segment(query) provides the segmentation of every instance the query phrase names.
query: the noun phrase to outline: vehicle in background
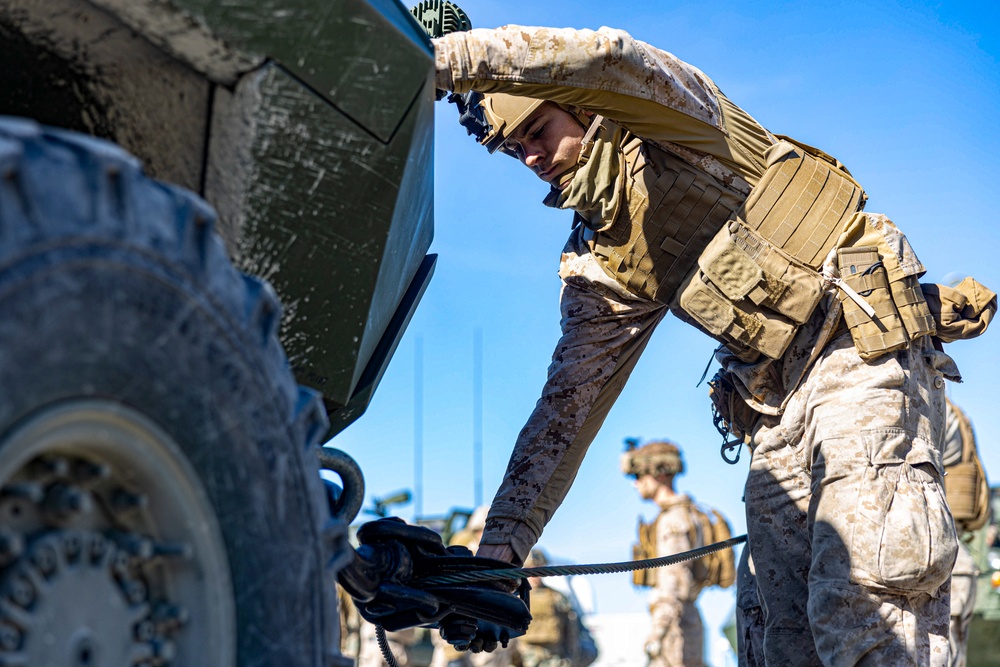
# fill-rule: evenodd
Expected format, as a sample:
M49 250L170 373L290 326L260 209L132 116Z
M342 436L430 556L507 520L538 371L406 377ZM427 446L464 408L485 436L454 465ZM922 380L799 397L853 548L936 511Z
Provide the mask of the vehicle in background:
M993 486L990 491L990 519L984 527L975 532L969 545L980 573L977 579L977 588L975 606L969 632L967 659L967 667L990 667L997 664L1000 653L1000 486Z
M346 528L361 506L357 488L328 489L320 480L320 445L363 414L432 274L434 51L425 29L398 0L220 2L210 0L0 0L0 49L4 59L0 105L0 377L0 660L0 664L70 664L343 667L352 663L340 654L336 575L354 556ZM443 8L441 2L425 2L431 14Z

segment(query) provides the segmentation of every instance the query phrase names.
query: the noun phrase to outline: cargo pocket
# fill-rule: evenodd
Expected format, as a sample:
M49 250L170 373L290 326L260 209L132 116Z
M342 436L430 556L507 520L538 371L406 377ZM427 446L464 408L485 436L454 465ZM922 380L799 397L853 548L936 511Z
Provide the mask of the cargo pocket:
M950 577L957 553L957 542L954 524L945 499L941 476L939 454L926 442L913 438L901 429L877 429L862 433L869 465L859 489L853 533L851 537L851 581L868 587L902 594L917 593L933 593Z

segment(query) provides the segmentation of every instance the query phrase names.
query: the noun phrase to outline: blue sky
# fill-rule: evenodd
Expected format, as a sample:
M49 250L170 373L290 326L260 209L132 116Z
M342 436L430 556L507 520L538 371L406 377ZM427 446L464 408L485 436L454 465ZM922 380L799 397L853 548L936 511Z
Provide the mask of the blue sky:
M949 274L969 274L995 290L1000 288L1000 229L998 207L1000 141L994 122L1000 115L1000 30L992 2L672 2L614 3L585 0L520 3L467 0L462 5L477 28L512 24L586 28L616 26L703 69L729 97L771 130L822 148L844 162L869 193L868 211L887 213L907 234L928 271L924 281L944 282ZM570 215L541 206L546 186L512 158L488 154L457 125L455 109L442 101L437 106L434 252L439 255L436 273L366 414L331 443L350 453L364 468L369 498L419 486L423 514L474 505L473 339L482 332L482 388L483 496L488 503L499 483L514 440L536 401L558 334L558 256L569 231ZM689 470L677 486L728 514L737 535L746 529L741 496L749 455L733 466L722 462L705 386L696 386L715 346L710 339L670 316L660 326L621 397L592 446L574 486L539 543L557 558L579 563L628 560L638 517L654 515L618 470L624 437L670 438L682 446ZM988 474L1000 483L1000 410L994 406L999 393L1000 330L992 330L979 339L947 346L964 373L964 384L948 384L949 395L972 417ZM644 610L644 597L632 590L627 574L592 577L599 612ZM422 349L422 411L415 413L417 349ZM702 605L732 606L729 591L713 593ZM416 484L414 442L422 441L422 480ZM414 504L398 509L402 519L413 519Z

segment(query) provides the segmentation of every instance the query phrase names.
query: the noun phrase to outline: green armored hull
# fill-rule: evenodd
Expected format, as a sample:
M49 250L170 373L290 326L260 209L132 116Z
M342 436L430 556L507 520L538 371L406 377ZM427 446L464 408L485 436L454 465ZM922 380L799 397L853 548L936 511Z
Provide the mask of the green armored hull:
M395 0L268 1L209 0L0 0L0 387L0 665L79 665L345 667L352 662L341 654L336 575L355 554L346 533L364 495L362 477L346 456L319 445L363 414L432 274L433 48L421 25ZM340 472L343 487L320 479L320 466Z
M232 2L131 0L5 0L0 5L0 38L5 54L4 92L0 114L20 116L109 139L140 158L150 176L195 190L218 210L220 231L239 268L274 284L285 310L280 336L300 383L321 391L337 431L361 415L433 270L433 258L426 255L432 236L432 51L425 33L401 4L358 0L239 3Z

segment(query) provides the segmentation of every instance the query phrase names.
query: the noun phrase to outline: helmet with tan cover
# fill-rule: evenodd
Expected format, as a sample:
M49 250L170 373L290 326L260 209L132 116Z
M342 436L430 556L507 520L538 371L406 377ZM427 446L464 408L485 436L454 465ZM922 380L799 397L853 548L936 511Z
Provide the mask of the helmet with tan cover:
M680 451L677 445L668 441L652 441L640 447L628 449L623 455L621 461L621 467L624 474L638 478L645 474L658 475L676 475L684 472L684 465Z
M487 126L486 132L478 139L491 154L499 150L503 153L518 157L504 146L506 141L546 100L504 93L485 94L479 105ZM574 117L581 126L588 127L592 116L581 108L556 102L557 106Z
M484 96L480 105L489 128L485 136L480 140L491 154L499 149L503 150L503 144L513 133L544 101L539 99L502 93L492 93Z

